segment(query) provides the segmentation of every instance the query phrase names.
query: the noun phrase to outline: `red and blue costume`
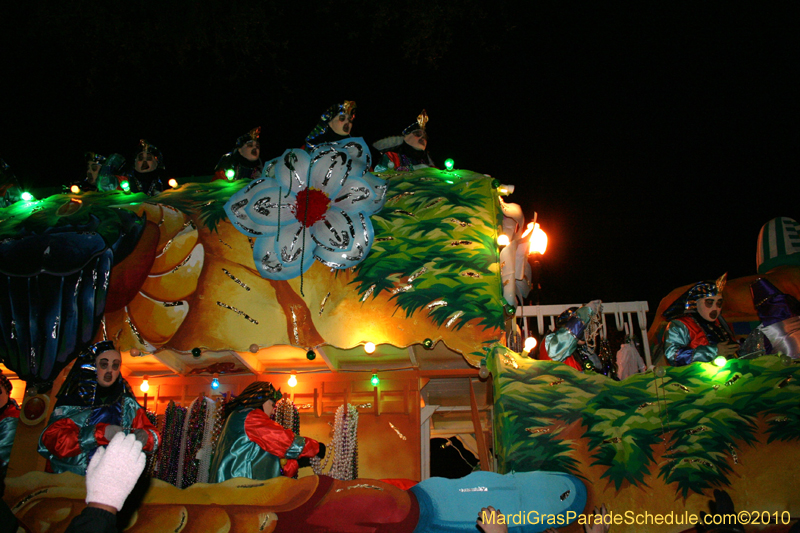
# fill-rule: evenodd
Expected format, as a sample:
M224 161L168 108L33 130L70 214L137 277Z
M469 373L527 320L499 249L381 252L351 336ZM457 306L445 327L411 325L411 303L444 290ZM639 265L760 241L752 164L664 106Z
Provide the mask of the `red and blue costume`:
M704 319L697 311L698 300L722 295L726 280L726 274L716 280L699 282L692 286L672 304L662 315L666 319L671 320L664 331L663 338L665 356L671 366L683 366L693 362L711 362L718 356L717 344L736 342L733 333L721 315L713 321Z
M706 321L698 315L686 315L670 321L664 334L665 352L668 360L672 366L681 366L694 362L711 362L718 355L717 344L730 341L735 342L733 336L723 326L724 322L720 318L713 322Z

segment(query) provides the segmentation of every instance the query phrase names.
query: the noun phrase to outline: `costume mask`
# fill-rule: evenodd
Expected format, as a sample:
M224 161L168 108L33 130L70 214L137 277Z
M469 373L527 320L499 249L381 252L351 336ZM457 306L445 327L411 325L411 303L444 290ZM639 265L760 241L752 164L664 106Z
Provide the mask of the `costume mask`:
M114 384L119 377L121 364L121 354L115 350L107 350L98 355L95 360L97 379L97 384L103 387L108 387Z
M698 299L696 309L698 314L707 321L712 322L716 321L720 314L723 303L723 297L719 295Z
M333 118L329 123L329 125L334 132L341 136L349 135L351 130L352 122L354 119L353 113L349 114L342 112Z
M140 173L146 173L154 171L158 168L158 162L156 158L151 153L141 152L136 156L135 166L135 170Z
M404 136L404 141L410 146L417 150L425 150L427 145L427 135L425 131L420 129L418 129Z
M86 177L89 183L94 184L97 182L97 178L102 165L96 162L87 162L87 168Z
M258 160L260 155L260 144L258 141L250 140L245 144L238 149L240 155L249 161L254 162Z

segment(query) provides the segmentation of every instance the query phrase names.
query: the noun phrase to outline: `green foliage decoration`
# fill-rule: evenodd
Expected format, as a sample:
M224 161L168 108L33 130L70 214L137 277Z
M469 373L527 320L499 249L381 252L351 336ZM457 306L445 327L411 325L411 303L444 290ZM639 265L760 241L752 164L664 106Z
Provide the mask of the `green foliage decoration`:
M127 209L142 203L156 203L172 207L189 216L196 215L211 231L215 231L219 222L226 217L224 205L233 193L250 183L244 179L231 182L219 180L208 183L188 183L176 189L170 189L152 198L142 193L128 193L120 191L83 193L79 195L69 195L61 194L30 202L21 201L0 210L0 238L15 238L24 233L41 233L48 228L70 225L79 226L88 223L92 217L99 219L98 233L109 243L115 242L121 226L117 214L119 209ZM72 201L75 206L71 209L67 208Z
M215 232L220 221L227 218L224 207L229 198L236 192L252 182L248 180L237 180L230 182L226 180L217 180L207 183L187 183L178 188L165 191L151 201L173 207L187 215L197 214L201 222L212 232Z
M746 446L759 447L759 430L766 433L767 441L800 442L800 402L800 365L784 365L778 357L768 356L753 360L731 360L723 368L701 363L678 368L667 368L664 378L657 378L653 372L633 376L622 382L613 381L601 375L582 374L562 363L537 361L509 355L494 358L496 448L502 472L541 469L582 475L581 467L600 466L605 469L602 475L617 491L627 486L648 487L655 475L675 487L676 495L683 498L715 488L729 486L737 467L737 452ZM569 424L578 424L583 428L582 443L557 437ZM581 443L589 447L593 462L589 465L578 465L575 451ZM518 363L518 369L506 363L512 356Z
M90 224L95 220L98 224L95 231L102 236L106 243L110 245L116 242L123 225L119 209L129 205L139 203L148 197L143 194L132 194L116 191L107 193L88 193L78 196L61 194L30 202L20 201L0 210L0 240L8 238L14 239L24 234L42 234L46 229L70 226L78 227Z
M491 178L467 171L446 172L435 169L425 169L412 172L378 174L388 182L387 200L383 210L372 217L376 240L368 257L356 267L354 283L360 295L370 294L373 299L383 292L391 293L390 299L409 317L424 311L437 326L448 325L457 331L473 319L484 328L500 328L504 326L502 287L500 276L496 241L499 206L496 193L490 186Z

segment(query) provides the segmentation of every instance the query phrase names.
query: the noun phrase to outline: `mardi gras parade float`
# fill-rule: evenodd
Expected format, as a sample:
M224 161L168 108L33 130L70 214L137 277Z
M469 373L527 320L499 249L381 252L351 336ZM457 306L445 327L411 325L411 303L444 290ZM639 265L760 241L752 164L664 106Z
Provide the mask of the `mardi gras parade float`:
M678 300L681 316L697 309L698 301L726 294L726 308L737 324L766 323L749 298L752 279L691 285L665 298L632 376L621 375L607 340L616 330L629 333L619 350L637 352L636 335L647 335L647 302L549 306L521 306L531 286L530 250L540 228L524 221L519 207L502 199L514 189L481 173L409 163L399 151L375 163L362 139L347 137L287 150L254 173L244 164L219 169L228 179L177 184L155 195L151 185L75 191L13 202L0 210L0 352L3 375L2 459L7 465L4 500L23 531L62 532L100 489L113 493L129 466L110 463L111 442L139 441L147 459L143 474L118 516L125 531L473 531L481 508L493 506L512 531L582 531L594 508L606 504L615 531L698 531L691 518L745 512L739 523L771 524L772 531L787 531L800 515L798 448L798 367L788 350L768 350L763 333L746 357L665 367L661 344L664 310ZM478 470L460 479L431 478L430 443L433 436L459 438L479 458ZM782 264L764 275L778 293L798 295L798 266Z

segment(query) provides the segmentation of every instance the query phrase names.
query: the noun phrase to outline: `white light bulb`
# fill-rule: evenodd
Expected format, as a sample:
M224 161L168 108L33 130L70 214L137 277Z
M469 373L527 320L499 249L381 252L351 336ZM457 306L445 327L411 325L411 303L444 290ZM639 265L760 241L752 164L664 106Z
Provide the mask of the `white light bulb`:
M487 379L489 377L490 373L487 366L485 358L481 360L479 371L479 377L483 380Z
M527 337L524 342L524 350L529 352L535 348L537 344L537 340L533 337Z

